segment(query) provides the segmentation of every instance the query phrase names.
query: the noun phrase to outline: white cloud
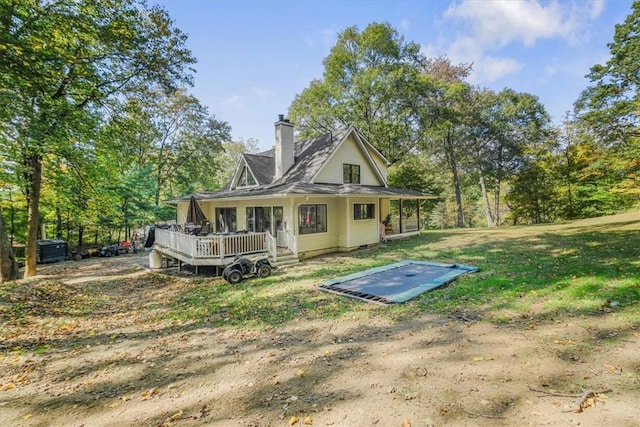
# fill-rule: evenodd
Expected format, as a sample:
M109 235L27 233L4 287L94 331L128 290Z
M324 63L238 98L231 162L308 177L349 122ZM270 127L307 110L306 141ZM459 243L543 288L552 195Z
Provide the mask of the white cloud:
M252 89L252 93L258 98L261 100L266 100L274 95L274 92L268 89L257 87L254 86Z
M411 25L411 21L408 19L405 18L400 21L400 26L402 30L406 31L410 29Z
M535 0L513 1L466 1L452 6L445 12L445 17L461 19L468 24L476 42L486 49L499 48L514 41L522 42L526 46L532 46L539 38L547 38L568 35L573 29L573 23L565 17L561 6L555 1L544 6Z
M226 111L233 110L242 109L245 105L244 101L240 95L234 94L224 99L221 103L222 108Z
M556 0L545 2L538 0L488 0L482 1L463 0L453 3L445 12L444 16L450 26L459 30L455 38L442 42L438 50L444 52L453 62L472 63L474 71L470 77L475 83L492 82L502 77L518 72L524 67L523 63L509 57L505 49L520 45L530 49L540 41L563 41L567 44L574 45L589 38L589 25L602 13L604 6L603 0L560 2ZM435 50L433 46L423 47L423 52L431 52ZM545 74L549 77L558 70L546 69ZM492 56L490 52L501 54Z
M489 56L484 56L479 63L474 65L474 80L490 83L495 81L505 76L518 72L523 68L523 64L512 59Z
M603 11L605 6L605 4L604 0L593 0L591 3L590 19L594 20L595 19L599 17Z

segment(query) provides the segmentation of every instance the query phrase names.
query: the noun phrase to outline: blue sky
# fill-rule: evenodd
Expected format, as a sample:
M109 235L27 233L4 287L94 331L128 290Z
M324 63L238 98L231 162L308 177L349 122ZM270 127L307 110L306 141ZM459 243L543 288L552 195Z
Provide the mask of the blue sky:
M408 41L419 43L427 56L434 57L444 54L455 63L473 63L474 70L469 79L470 83L498 91L506 87L537 95L555 121L559 122L589 82L584 78L593 64L606 62L609 54L607 46L613 39L614 27L631 13L632 0L565 0L561 1L521 0L396 1L368 0L263 1L253 0L154 0L168 10L177 27L189 35L187 45L197 58L195 84L191 91L216 117L230 123L234 140L256 138L260 149L269 149L274 143L274 124L278 114L286 114L293 99L307 87L312 79L322 77L324 59L335 42L337 34L352 25L362 30L371 22L388 22Z

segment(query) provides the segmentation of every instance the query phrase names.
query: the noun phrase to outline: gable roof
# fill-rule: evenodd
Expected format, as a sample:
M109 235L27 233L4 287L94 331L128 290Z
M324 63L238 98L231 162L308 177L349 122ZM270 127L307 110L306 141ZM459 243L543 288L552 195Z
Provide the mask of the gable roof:
M281 179L273 184L293 183L300 182L311 183L315 177L333 153L344 139L346 139L352 128L340 130L301 142L300 147L301 152L297 156L293 166L285 173Z
M218 191L196 193L192 195L198 200L284 196L291 194L312 195L373 195L403 197L417 197L436 198L432 195L414 191L388 187L382 173L370 153L370 149L388 164L388 160L373 147L355 127L347 127L318 137L294 142L294 165L279 179L274 181L275 171L275 153L274 149L255 154L244 154L240 163L244 162L253 174L257 181L257 185L252 187L233 188L233 184L237 179L242 167L237 167L234 175L224 188ZM315 184L314 180L327 162L348 137L353 134L356 142L363 152L374 172L383 184L379 186L352 184ZM190 195L168 201L174 203L180 201L188 200Z
M373 146L368 143L362 134L358 132L356 128L352 127L346 129L344 135L338 135L336 143L331 152L324 160L320 168L316 171L311 180L313 182L317 182L316 180L321 172L323 167L338 153L338 149L346 140L349 135L353 135L356 144L365 158L369 166L373 171L375 176L378 178L379 182L387 186L386 180L376 163L371 156L369 149L373 149L375 153L382 157L385 161L385 163L389 163Z
M267 185L273 181L275 168L275 160L273 156L269 157L262 154L243 154L244 159L248 167L257 181L258 185Z

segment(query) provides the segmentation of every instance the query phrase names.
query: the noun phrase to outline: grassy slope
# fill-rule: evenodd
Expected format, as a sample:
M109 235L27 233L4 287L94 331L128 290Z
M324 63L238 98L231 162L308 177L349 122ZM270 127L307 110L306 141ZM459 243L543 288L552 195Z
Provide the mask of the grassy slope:
M640 212L629 212L621 215L569 222L561 224L493 229L472 229L423 232L417 237L351 253L318 258L263 280L253 279L232 287L218 279L203 279L180 297L170 310L169 316L175 320L204 320L216 324L255 325L262 327L272 327L289 320L343 316L359 317L388 316L398 319L422 313L444 314L502 322L524 321L532 323L565 315L595 315L614 310L620 313L621 320L631 320L637 313L640 294ZM390 308L381 307L317 291L316 286L325 280L402 259L413 259L470 264L480 267L481 272L466 276L443 288L424 294L408 303Z

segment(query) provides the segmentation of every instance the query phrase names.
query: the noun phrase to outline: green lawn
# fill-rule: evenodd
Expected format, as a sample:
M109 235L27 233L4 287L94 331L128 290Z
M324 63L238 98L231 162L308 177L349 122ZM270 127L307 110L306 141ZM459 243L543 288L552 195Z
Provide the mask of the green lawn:
M462 316L467 319L482 319L494 322L537 322L565 316L596 315L616 310L622 320L636 316L640 299L640 213L632 212L614 216L549 225L479 229L427 231L416 237L350 253L313 259L264 279L253 279L231 286L219 279L195 279L198 283L181 294L170 309L169 316L176 320L202 320L215 324L250 325L262 327L274 327L286 321L345 316L363 318L375 316L386 316L397 319L422 313ZM469 264L480 268L480 272L463 277L445 287L426 293L407 303L392 307L383 307L318 291L316 287L325 280L403 259L410 259Z

